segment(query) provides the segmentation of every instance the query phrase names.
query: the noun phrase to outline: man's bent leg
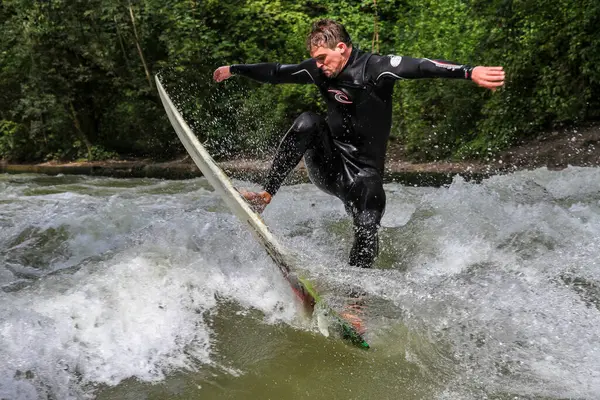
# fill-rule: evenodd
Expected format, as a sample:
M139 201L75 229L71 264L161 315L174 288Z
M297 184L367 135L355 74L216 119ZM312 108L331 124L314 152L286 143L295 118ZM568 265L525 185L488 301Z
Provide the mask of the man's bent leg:
M315 146L315 142L319 140L323 130L326 129L326 124L323 118L312 112L303 112L295 121L282 140L270 168L264 189L273 196L279 189L285 179L299 162L307 151Z
M341 199L344 203L346 209L353 218L355 239L350 256L350 265L368 268L372 266L374 260L378 253L378 231L385 207L385 193L383 189L383 182L380 174L372 168L361 169L357 174L356 167L348 168L333 144L329 129L324 120L314 114L310 115L312 121L316 121L315 117L320 119L321 123L316 129L317 136L313 138L308 147L304 156L307 169L312 182L320 189Z

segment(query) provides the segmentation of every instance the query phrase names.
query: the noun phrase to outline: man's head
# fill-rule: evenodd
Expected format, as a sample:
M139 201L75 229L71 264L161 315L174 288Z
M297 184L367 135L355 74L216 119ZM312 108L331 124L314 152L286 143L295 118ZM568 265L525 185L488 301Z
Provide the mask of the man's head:
M329 19L322 19L313 23L311 31L308 36L306 42L308 51L310 52L311 57L315 59L319 68L329 77L335 77L340 73L350 56L352 49L352 43L349 35L343 25Z

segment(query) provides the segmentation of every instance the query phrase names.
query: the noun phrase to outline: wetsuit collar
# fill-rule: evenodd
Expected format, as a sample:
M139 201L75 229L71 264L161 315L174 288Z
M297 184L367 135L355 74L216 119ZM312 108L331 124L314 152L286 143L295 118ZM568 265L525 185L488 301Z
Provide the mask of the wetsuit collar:
M340 74L344 72L351 64L353 64L356 59L358 55L359 51L358 45L355 46L353 45L351 54L348 59L343 68L340 72Z

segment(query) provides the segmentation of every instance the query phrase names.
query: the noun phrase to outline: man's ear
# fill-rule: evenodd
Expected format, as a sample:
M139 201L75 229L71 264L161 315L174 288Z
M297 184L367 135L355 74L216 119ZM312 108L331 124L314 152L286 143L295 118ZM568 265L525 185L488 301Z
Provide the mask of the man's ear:
M346 51L347 47L346 43L340 42L336 45L336 50L341 53L344 53Z

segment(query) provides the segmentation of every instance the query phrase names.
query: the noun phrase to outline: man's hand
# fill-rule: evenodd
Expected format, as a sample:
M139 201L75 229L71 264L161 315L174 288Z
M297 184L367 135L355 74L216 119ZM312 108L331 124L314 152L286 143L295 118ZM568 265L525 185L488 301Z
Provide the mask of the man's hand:
M495 90L499 87L503 86L504 84L505 73L504 72L503 67L492 67L476 66L472 71L471 76L471 80L480 86L488 89Z
M213 74L213 78L216 82L220 82L225 80L231 77L232 75L230 71L230 67L228 66L221 66L215 70Z
M238 191L245 199L249 204L254 211L258 213L262 213L263 211L270 202L272 197L269 193L265 191L257 192L249 192L242 189Z

